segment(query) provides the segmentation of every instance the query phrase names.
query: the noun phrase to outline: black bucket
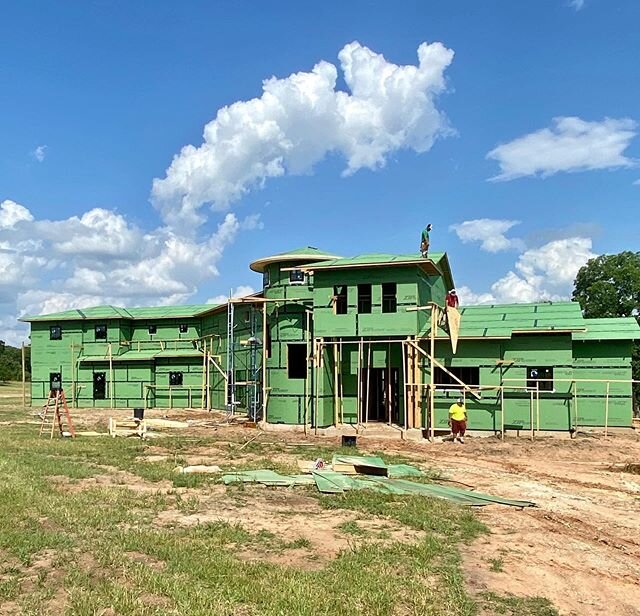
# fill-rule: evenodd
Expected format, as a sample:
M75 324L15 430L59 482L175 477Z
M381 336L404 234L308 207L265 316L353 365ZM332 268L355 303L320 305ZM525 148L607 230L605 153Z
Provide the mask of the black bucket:
M342 446L345 447L356 447L357 442L357 438L356 436L348 435L343 435L342 438Z
M133 415L135 419L142 421L144 418L144 408L134 408L133 411Z

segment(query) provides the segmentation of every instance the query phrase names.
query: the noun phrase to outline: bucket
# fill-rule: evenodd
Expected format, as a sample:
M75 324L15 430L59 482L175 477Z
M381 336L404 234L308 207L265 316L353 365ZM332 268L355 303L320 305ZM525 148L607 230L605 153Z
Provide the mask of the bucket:
M144 418L144 408L134 408L133 411L133 415L136 420L138 420L142 421Z
M343 435L342 438L342 446L345 447L355 447L357 442L357 438L356 436L348 435Z

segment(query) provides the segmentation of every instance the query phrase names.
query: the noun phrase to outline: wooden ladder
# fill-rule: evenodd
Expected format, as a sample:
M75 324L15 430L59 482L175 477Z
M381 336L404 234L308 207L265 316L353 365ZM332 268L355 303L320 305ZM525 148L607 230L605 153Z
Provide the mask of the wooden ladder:
M63 389L58 390L50 390L47 401L40 414L41 420L39 435L48 434L52 440L57 425L60 436L68 436L75 437L75 431Z

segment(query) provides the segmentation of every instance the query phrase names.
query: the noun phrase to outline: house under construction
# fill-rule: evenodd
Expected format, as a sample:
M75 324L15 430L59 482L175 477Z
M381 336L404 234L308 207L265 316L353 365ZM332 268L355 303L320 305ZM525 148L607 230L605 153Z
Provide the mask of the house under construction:
M221 409L229 413L243 412L268 424L299 425L312 428L380 422L405 430L420 429L428 435L447 429L448 407L460 394L466 398L471 430L573 431L581 427L631 427L633 411L631 360L633 341L640 338L640 329L634 318L583 319L578 303L558 302L463 307L458 311L445 308L446 291L455 287L446 253L428 256L372 254L346 259L308 247L254 261L249 267L263 277L263 292L222 304L129 309L105 306L23 318L31 324L32 404L44 403L51 389L64 388L68 400L78 407L156 407Z

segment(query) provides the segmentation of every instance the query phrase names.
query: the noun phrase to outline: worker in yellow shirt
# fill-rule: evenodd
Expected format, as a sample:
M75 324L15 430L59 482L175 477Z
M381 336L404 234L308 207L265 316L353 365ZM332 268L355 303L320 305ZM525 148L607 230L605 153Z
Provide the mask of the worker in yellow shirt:
M464 436L467 425L467 416L466 409L463 398L458 398L456 403L452 404L449 409L449 424L451 428L452 440L454 442L459 441L460 443L464 443Z

